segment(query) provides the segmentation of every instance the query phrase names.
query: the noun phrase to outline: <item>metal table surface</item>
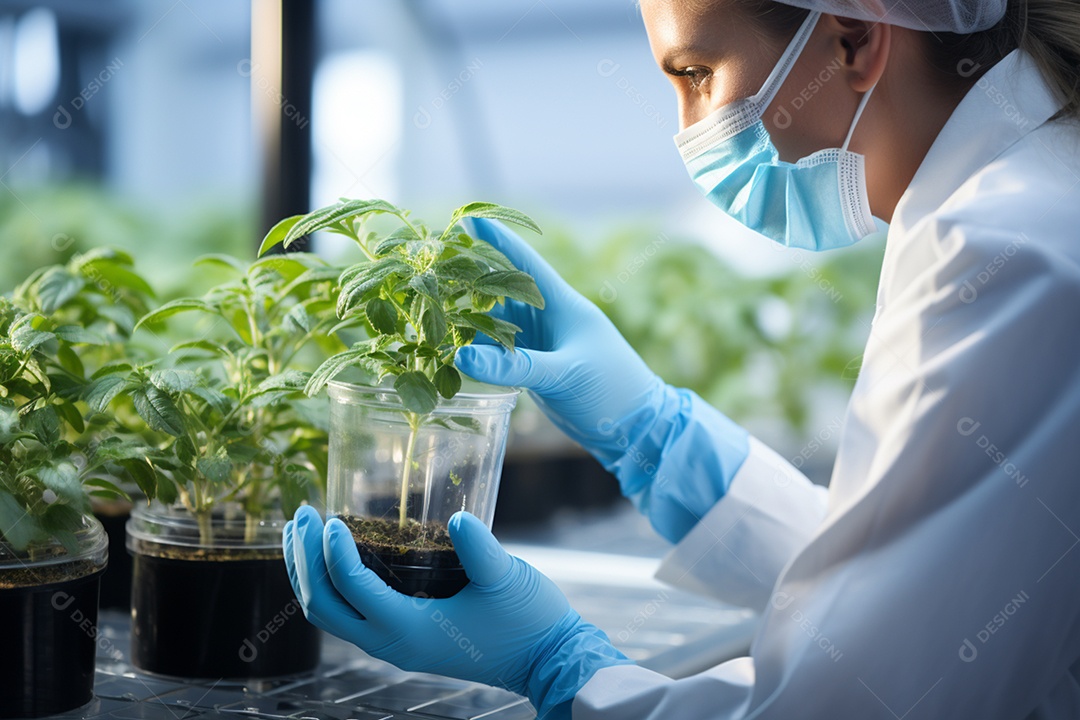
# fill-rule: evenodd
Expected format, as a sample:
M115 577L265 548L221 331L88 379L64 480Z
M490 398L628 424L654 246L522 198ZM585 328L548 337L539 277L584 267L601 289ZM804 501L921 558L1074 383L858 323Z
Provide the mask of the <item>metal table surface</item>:
M245 717L326 720L384 720L403 718L461 720L527 720L536 716L526 699L504 690L437 676L404 672L372 658L346 642L325 634L321 663L315 673L302 677L242 683L225 681L187 681L148 675L135 670L127 661L130 638L129 615L110 610L99 617L98 660L94 701L78 710L55 717L61 720L97 718L104 720L238 720ZM753 613L668 588L652 579L658 559L522 545L507 548L540 569L562 588L581 615L605 631L616 646L640 664L676 678L690 674L746 651L757 622Z

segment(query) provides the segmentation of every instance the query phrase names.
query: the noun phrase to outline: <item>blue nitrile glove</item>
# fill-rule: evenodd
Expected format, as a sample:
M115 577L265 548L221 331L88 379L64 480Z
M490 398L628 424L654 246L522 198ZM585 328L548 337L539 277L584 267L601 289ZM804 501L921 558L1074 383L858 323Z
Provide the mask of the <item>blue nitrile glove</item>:
M456 364L464 373L485 383L526 388L546 415L571 438L578 442L618 478L622 492L648 517L657 532L677 543L722 496L749 453L748 433L689 390L672 388L651 371L600 309L568 285L525 241L498 222L473 218L474 235L498 248L519 268L534 277L546 301L543 311L510 299L491 313L522 328L514 353L480 339L478 343L458 350Z
M573 697L598 669L632 662L612 646L602 631L581 619L551 580L523 561L507 554L484 524L471 514L458 512L449 521L449 531L457 553L471 582L452 598L438 599L408 597L389 588L376 574L362 564L352 534L340 520L332 519L324 527L318 512L304 505L284 529L284 554L290 580L307 619L320 628L357 645L367 653L407 671L435 673L496 686L529 697L541 718L569 718Z

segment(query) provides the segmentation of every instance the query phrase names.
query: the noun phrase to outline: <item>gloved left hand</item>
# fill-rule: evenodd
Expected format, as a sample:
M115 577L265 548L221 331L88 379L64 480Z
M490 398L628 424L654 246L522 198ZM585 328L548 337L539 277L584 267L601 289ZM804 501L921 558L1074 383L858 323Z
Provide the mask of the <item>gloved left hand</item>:
M332 519L324 526L316 510L304 505L284 529L284 554L290 580L307 619L317 626L404 670L435 673L501 687L529 697L541 718L570 717L571 700L599 668L632 662L610 644L603 632L580 618L554 583L525 562L506 553L483 523L469 513L457 512L447 526L456 551L471 582L451 599L410 598L393 590L361 562L352 534L340 520Z

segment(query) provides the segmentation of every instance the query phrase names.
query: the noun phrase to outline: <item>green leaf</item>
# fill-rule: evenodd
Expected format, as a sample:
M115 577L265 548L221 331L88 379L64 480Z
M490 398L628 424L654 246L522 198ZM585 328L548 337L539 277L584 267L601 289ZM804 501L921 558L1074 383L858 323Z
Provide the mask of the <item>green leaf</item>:
M235 272L241 275L245 275L248 271L247 264L236 258L226 254L218 254L217 253L203 255L195 259L193 265L197 266L204 265L221 267Z
M461 255L475 261L484 267L489 267L501 270L516 270L514 264L500 251L493 246L483 240L471 238L463 234L447 242Z
M304 286L319 282L337 281L342 272L340 268L329 268L315 268L307 270L299 275L294 279L279 293L279 297L283 298L288 296Z
M99 497L110 497L116 499L131 501L131 497L122 489L113 483L102 478L89 478L83 481L84 485L100 488L106 492L102 493L93 493Z
M84 502L83 493L79 479L79 471L73 463L63 461L41 467L34 473L44 486L53 491L57 497L74 506L79 506Z
M398 316L397 310L392 301L376 298L367 303L365 307L365 313L368 320L377 332L387 335L392 335L397 332Z
M435 303L440 303L440 297L438 285L438 280L434 274L430 272L425 272L424 274L415 276L410 279L408 285L419 294L431 300Z
M103 376L94 380L85 387L83 394L84 399L92 411L96 413L104 413L114 398L124 391L128 384L127 377L115 374Z
M266 378L250 393L249 398L255 398L271 392L290 393L302 391L306 385L310 374L296 370L288 370L283 373Z
M113 436L105 439L94 448L91 454L93 464L99 464L130 459L146 459L150 449L144 445L126 440L120 437Z
M193 350L202 350L224 357L230 357L232 354L227 348L220 344L204 339L188 341L178 343L169 349L169 354Z
M516 270L512 271L496 271L483 275L475 280L474 285L475 290L491 295L506 297L523 302L539 309L544 309L544 299L532 277L526 273Z
M447 327L445 315L442 309L437 303L425 300L420 318L420 323L422 335L425 342L432 347L436 347L441 344L447 332Z
M401 216L402 211L384 200L348 200L340 203L322 208L304 216L287 231L284 237L284 244L286 248L295 240L340 222L355 217L375 213L388 213Z
M377 257L383 257L396 248L411 242L418 241L421 239L410 226L402 226L376 244L371 253Z
M503 320L486 315L465 310L461 312L458 316L463 323L487 335L508 349L513 349L515 336L521 330L518 326Z
M69 344L59 344L57 350L57 359L61 366L73 375L81 379L85 376L85 369L81 360Z
M303 391L310 397L313 397L335 377L342 372L350 367L359 366L373 373L377 373L379 369L378 363L372 361L367 357L371 351L370 347L364 347L360 349L352 349L337 354L329 358L320 365L310 377Z
M462 380L459 372L451 365L443 364L436 372L434 378L434 383L440 395L449 400L455 396L459 391L462 384Z
M110 374L124 372L128 372L132 370L133 366L130 362L124 361L114 361L104 364L90 376L94 379Z
M257 254L260 257L273 247L284 242L287 235L296 225L301 220L306 216L303 215L296 215L284 219L275 224L263 239Z
M203 300L195 298L181 298L167 303L145 315L139 320L135 327L136 330L143 325L160 321L177 314L192 311L202 312L216 315L220 315L219 311L213 306Z
M437 391L432 382L423 373L416 371L409 371L398 375L393 385L402 400L403 405L411 412L419 414L426 414L434 410L438 403Z
M209 407L223 414L227 413L232 408L232 401L225 395L217 389L201 384L192 388L190 392L205 401Z
M492 310L498 301L496 296L476 292L471 294L470 301L471 306L478 312L482 313L486 313Z
M10 337L11 344L14 349L21 353L30 353L38 347L56 337L53 333L34 329L28 322L17 326L13 325Z
M117 288L126 288L150 297L156 296L153 289L144 278L127 268L117 264L112 260L97 260L84 265L81 273L96 285L105 284L101 290L103 295L114 296Z
M113 247L96 247L73 257L69 263L69 267L73 272L82 273L87 266L98 263L132 267L135 259L128 253Z
M53 404L57 413L76 433L80 434L85 431L85 425L81 414L73 403L66 401Z
M107 342L100 336L77 325L62 325L53 330L56 336L68 343L77 344L103 345Z
M224 483L228 481L230 473L232 469L232 463L224 447L218 447L213 456L206 457L202 457L197 460L196 465L199 472L210 481L216 483Z
M362 297L368 291L377 287L393 275L397 274L407 277L413 273L412 268L405 263L395 258L385 258L371 263L364 264L346 280L346 274L350 272L343 273L341 280L342 285L337 304L337 312L339 317L344 317L357 299Z
M304 305L298 304L293 306L285 316L285 323L290 326L296 331L303 333L307 333L311 331L313 325L312 320Z
M159 389L171 395L177 394L188 391L200 384L198 376L193 371L168 368L153 371L150 377L150 382Z
M81 278L70 273L66 268L58 267L52 267L38 280L34 287L34 292L43 312L50 315L78 294L85 285L85 281Z
M172 399L164 392L152 384L148 384L135 390L132 395L135 408L138 413L151 428L168 434L177 437L184 433L184 424L182 415Z
M469 282L484 274L486 270L474 259L460 253L435 264L434 269L437 276L443 279L461 282Z
M42 444L49 445L60 440L60 423L56 409L50 404L27 413L23 417L23 428L33 434Z
M152 500L156 498L167 505L176 502L177 493L172 481L163 475L159 475L149 460L145 458L124 458L117 462L135 482L138 487L146 496L147 500Z
M534 220L519 211L493 203L485 202L474 202L463 206L454 211L451 221L447 229L447 235L451 233L460 220L469 217L494 219L515 224L533 231L539 234L543 233Z
M0 536L17 550L24 550L33 539L36 534L36 525L34 520L14 496L0 489Z

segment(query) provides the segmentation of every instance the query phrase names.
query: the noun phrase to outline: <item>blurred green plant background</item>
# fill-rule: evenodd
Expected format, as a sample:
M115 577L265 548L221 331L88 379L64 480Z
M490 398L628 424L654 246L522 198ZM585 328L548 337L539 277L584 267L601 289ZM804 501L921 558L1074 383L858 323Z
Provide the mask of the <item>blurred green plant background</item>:
M790 455L841 412L858 370L872 315L883 246L876 244L814 257L806 252L777 249L790 257L782 272L758 277L744 276L693 238L666 235L660 229L638 226L611 231L596 240L557 230L530 239L561 275L605 312L656 372L673 384L689 388ZM7 292L39 266L67 261L73 254L108 245L133 253L137 267L160 293L158 302L201 292L222 279L204 267L194 268L191 261L205 253L228 253L253 260L257 236L253 211L231 207L203 207L166 219L119 202L107 192L89 185L70 185L0 197L0 233L7 261L0 265L0 288ZM547 218L543 226L557 229L558 219Z

